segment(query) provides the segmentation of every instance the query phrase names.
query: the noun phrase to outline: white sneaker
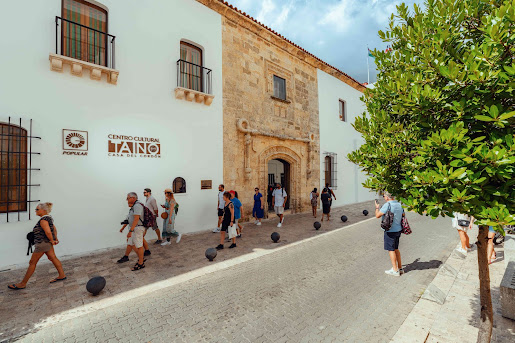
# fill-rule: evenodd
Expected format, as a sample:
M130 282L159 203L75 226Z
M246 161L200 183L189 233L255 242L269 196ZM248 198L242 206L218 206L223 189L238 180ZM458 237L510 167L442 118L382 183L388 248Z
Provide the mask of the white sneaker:
M394 271L393 268L389 270L386 270L385 272L386 274L394 276L400 276L400 272L398 271Z
M161 243L161 246L164 246L172 244L168 241L163 241L165 242Z
M467 255L467 250L462 248L463 247L460 247L455 250L457 251L459 251L457 252L464 254L462 255Z
M176 240L176 243L179 243L181 241L182 235L183 234L179 233Z
M218 227L216 228L215 228L211 231L214 233L219 233L220 232L220 228Z
M260 222L256 220L254 223L256 225Z
M278 223L277 227L279 228L282 227L282 223Z
M261 222L256 222L258 223L255 225L260 226L263 224Z

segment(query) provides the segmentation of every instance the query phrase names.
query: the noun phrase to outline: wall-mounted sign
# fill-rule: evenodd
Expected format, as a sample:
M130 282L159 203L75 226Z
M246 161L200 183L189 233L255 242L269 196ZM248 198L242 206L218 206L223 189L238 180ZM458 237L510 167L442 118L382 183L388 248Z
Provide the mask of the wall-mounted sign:
M88 131L75 130L63 129L62 133L63 155L75 155L86 156L88 153Z
M155 138L109 134L108 137L108 156L117 157L131 157L154 158L161 158L161 152L159 139Z
M212 188L212 180L201 180L201 190L213 189Z

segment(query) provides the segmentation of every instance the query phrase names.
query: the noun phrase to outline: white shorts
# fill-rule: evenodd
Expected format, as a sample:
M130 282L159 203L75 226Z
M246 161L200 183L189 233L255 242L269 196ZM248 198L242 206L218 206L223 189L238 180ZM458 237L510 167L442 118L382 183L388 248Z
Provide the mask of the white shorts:
M284 206L274 206L275 213L278 215L283 214L284 212Z
M145 231L145 227L141 226L137 226L132 233L131 237L129 237L127 241L127 245L134 246L137 248L141 248L143 245L143 239Z

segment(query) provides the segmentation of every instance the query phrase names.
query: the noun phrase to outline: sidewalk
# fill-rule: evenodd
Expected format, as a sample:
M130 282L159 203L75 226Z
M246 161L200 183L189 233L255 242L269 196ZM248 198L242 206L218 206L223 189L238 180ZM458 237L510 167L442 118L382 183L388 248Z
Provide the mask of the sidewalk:
M479 284L476 247L465 256L455 250L439 271L433 282L429 285L415 306L391 341L393 343L435 343L476 342L477 338L480 315ZM494 325L491 342L515 342L515 321L501 317L500 300L500 285L506 266L503 259L504 254L502 246L494 246L498 258L490 267L491 294L494 311ZM478 231L476 227L468 233L472 241L476 240ZM457 247L461 246L460 242Z
M67 281L51 284L47 284L56 274L55 268L43 258L37 267L35 273L24 290L14 291L7 289L7 285L21 280L27 269L23 268L0 273L0 342L11 339L35 330L47 319L59 320L59 315L75 310L81 311L85 305L107 304L111 299L117 299L136 294L141 297L142 292L150 293L162 288L165 282L172 277L188 273L189 277L197 277L242 260L258 251L265 252L275 250L293 243L372 218L372 215L364 216L361 212L366 209L373 214L374 202L354 204L332 209L332 220L328 222L324 221L321 229L315 232L312 222L320 220L321 212L316 220L310 213L287 215L282 228L277 228L277 219L265 220L262 226L256 226L252 223L244 223L243 237L237 240L237 248L220 250L214 262L209 262L204 255L205 249L219 245L220 234L205 232L184 235L180 243L167 246L153 245L155 235L150 231L147 235L151 244L152 255L148 257L145 269L135 272L129 271L136 261L136 256L131 254L129 263L117 264L116 262L124 253L125 247L114 248L106 251L76 258L62 259L63 266L67 276ZM99 275L105 277L107 282L105 289L96 297L91 296L84 287L90 278ZM274 244L269 237L273 231L281 232L280 243ZM343 213L349 218L345 224L339 219Z

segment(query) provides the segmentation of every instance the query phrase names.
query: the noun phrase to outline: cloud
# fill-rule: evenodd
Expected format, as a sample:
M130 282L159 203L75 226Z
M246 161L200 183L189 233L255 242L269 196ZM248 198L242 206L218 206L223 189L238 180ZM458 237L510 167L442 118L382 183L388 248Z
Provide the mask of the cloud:
M367 46L371 49L385 49L387 44L382 42L377 35L377 31L386 29L390 15L396 11L395 6L403 2L412 8L414 3L422 4L424 0L277 0L227 0L241 10L247 13L328 63L347 73L361 82L367 81ZM375 72L373 60L369 59L371 82L375 80Z

